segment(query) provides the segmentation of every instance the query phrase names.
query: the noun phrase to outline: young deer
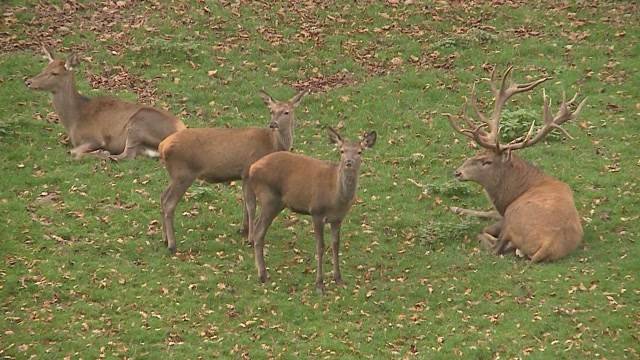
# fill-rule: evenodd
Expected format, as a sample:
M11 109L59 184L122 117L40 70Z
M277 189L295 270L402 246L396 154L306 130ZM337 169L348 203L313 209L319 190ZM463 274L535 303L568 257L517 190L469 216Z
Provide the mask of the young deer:
M573 113L567 108L575 102L577 94L567 103L564 98L556 115L552 116L549 106L549 99L543 91L543 113L544 125L533 135L534 123L527 134L506 144L499 143L499 124L502 108L512 95L530 90L549 78L544 78L524 84L513 84L510 75L513 67L508 67L499 85L493 70L490 83L495 99L493 113L488 117L479 110L474 89L469 102L477 120L467 113L467 101L464 106L461 118L469 128L461 128L455 116L447 114L451 125L458 132L472 139L486 151L466 160L455 172L455 177L461 181L473 181L482 185L498 213L476 211L456 208L452 209L458 213L494 218L499 221L485 228L478 238L483 245L492 249L498 254L513 250L530 258L532 262L551 261L561 258L572 252L581 243L583 235L580 218L575 206L572 192L568 185L544 173L512 152L536 144L554 129L562 131L566 136L571 137L560 125L578 116L586 100L582 101Z
M320 293L324 290L322 266L324 250L324 223L331 224L334 281L339 284L342 282L339 266L339 254L340 230L342 222L355 200L362 150L374 146L376 139L376 132L366 133L360 142L345 141L335 130L329 128L330 139L340 149L341 157L339 164L326 162L302 155L282 152L271 154L261 159L251 166L247 183L250 190L245 197L246 206L249 214L250 240L254 245L255 259L260 281L265 282L267 278L263 249L266 231L274 219L285 207L295 212L312 216L316 243L317 265L316 288ZM261 207L259 219L255 219L256 198Z
M171 253L177 251L173 224L175 207L186 191L197 178L213 183L227 182L246 178L251 164L267 154L278 151L289 151L293 145L294 111L307 91L303 90L288 101L277 101L262 90L260 95L271 112L271 119L267 128L207 128L187 129L171 135L160 144L159 151L170 177L170 184L162 194L161 201L163 220L163 237ZM243 205L244 213L242 233L248 234L248 222L247 209ZM243 180L243 192L246 196L247 186Z
M159 143L169 135L186 127L182 122L167 112L147 106L123 101L109 97L101 97L89 98L81 95L76 91L73 69L79 62L75 54L70 55L67 60L54 59L50 51L43 49L49 63L41 73L25 82L28 87L35 90L50 91L53 95L53 106L68 135L73 147L69 152L77 159L88 154L100 157L109 157L115 160L131 158L143 153L150 156L156 156Z

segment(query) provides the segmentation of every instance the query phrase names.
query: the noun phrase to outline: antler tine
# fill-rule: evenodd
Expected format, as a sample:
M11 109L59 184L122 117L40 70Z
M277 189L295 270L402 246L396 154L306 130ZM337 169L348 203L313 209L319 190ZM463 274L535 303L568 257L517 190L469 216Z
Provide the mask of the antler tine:
M473 136L468 129L464 129L459 126L454 119L456 116L452 114L448 113L444 113L441 115L447 116L447 118L450 124L455 131L466 136L470 138L473 138Z
M563 92L563 100L556 115L552 117L550 107L550 100L543 89L543 110L544 126L539 129L533 138L531 138L531 133L533 129L533 124L524 140L517 142L512 142L501 148L504 150L508 150L510 151L520 149L534 145L555 129L559 130L566 136L571 139L574 138L563 128L560 125L569 120L577 118L584 105L586 102L586 98L582 100L574 112L569 111L567 104L572 104L577 98L577 94L568 102L565 101L565 95Z
M52 53L44 44L41 44L41 48L43 51L47 60L50 62L53 62L54 60Z
M477 103L477 99L475 91L475 84L472 89L471 98L471 102L470 100L471 107L479 120L484 123L489 124L489 122L487 118L480 110Z

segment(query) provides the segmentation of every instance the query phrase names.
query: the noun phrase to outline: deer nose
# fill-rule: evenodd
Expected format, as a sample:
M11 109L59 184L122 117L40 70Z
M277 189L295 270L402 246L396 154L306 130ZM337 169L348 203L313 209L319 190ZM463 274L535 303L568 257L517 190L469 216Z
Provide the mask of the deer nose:
M269 125L269 128L273 129L277 129L279 127L277 122L273 121L271 121Z
M455 170L454 175L454 177L458 179L462 177L462 171L458 170Z
M350 168L351 167L353 166L353 160L345 160L345 166Z
M31 87L32 83L31 79L27 79L26 81L25 79L25 84L27 87Z

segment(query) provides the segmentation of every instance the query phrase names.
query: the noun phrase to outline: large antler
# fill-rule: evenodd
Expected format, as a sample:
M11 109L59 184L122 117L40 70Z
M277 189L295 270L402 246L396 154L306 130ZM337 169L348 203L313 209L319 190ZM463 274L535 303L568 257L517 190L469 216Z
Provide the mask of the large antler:
M564 92L563 94L563 99L555 116L551 116L551 111L549 106L550 100L543 89L543 108L544 126L539 129L533 137L531 137L535 122L533 122L527 134L523 137L518 138L512 141L508 144L500 147L504 150L510 151L520 149L534 145L555 129L559 130L564 133L567 137L572 138L570 134L565 129L560 126L567 121L573 119L577 118L587 99L586 97L579 103L575 111L571 112L568 107L574 104L578 96L577 92L572 99L567 102Z
M525 84L517 84L512 82L511 75L513 67L509 65L502 77L499 90L497 87L497 82L495 78L495 69L492 71L490 83L491 89L494 95L495 99L494 109L488 123L490 131L489 137L493 142L493 148L499 148L499 123L502 110L507 101L514 95L523 92L529 91L533 89L541 83L549 79L548 76Z
M480 146L499 153L523 148L535 144L543 138L554 129L558 129L567 135L569 134L559 126L570 119L576 118L586 99L581 102L575 112L570 112L567 107L576 100L577 95L568 102L563 101L558 112L555 117L551 117L549 106L549 99L543 94L545 104L543 109L544 113L545 126L538 131L532 139L534 123L525 137L521 137L504 146L499 143L499 123L503 107L512 96L519 93L529 91L550 78L545 77L523 84L512 83L511 75L513 69L511 65L504 73L501 80L497 81L495 67L491 74L490 86L495 99L494 108L489 118L479 110L474 87L471 93L470 100L466 99L461 117L468 128L462 128L456 121L456 116L446 114L452 127L458 132L472 139ZM469 105L473 111L475 118L468 114Z

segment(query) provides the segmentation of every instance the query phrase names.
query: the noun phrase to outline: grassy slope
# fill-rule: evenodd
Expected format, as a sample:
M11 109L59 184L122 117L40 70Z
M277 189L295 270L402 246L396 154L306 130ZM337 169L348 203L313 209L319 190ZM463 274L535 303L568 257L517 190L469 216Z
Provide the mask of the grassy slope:
M263 86L280 99L293 95L290 84L316 76L347 72L356 83L308 96L297 114L296 150L325 159L337 158L321 127L343 122L349 138L367 129L377 129L380 141L366 156L358 202L343 228L342 263L346 289L329 284L327 296L319 297L313 292L314 246L308 218L285 212L273 223L267 238L271 283L262 287L256 280L252 251L237 234L242 210L238 185L194 185L178 209L178 257L168 256L159 234L159 195L168 180L160 163L145 159L114 164L91 160L71 161L62 142L62 126L42 121L52 109L47 94L29 92L21 82L44 66L35 46L0 54L0 224L2 264L0 275L0 355L12 357L71 358L120 357L137 358L280 357L381 358L400 357L448 358L456 354L471 358L576 357L637 358L640 297L638 251L639 96L638 7L620 2L593 7L400 5L339 3L323 7L308 2L297 6L245 4L237 8L212 2L163 2L159 5L129 3L112 13L88 2L67 19L78 30L71 35L53 26L56 8L12 1L4 6L9 33L28 43L28 30L43 34L53 28L53 38L91 58L78 71L79 86L85 94L104 93L90 89L85 76L118 66L158 88L153 102L181 115L190 126L244 126L267 123L267 112L256 93ZM516 80L548 74L554 78L544 86L553 99L578 91L590 97L579 122L567 126L575 141L554 141L522 152L524 156L572 186L585 226L585 248L557 263L531 267L517 259L492 257L479 249L473 238L485 223L459 218L447 212L446 206L486 207L486 201L478 186L454 183L450 174L473 151L454 135L441 113L457 111L474 80L486 76L482 64L516 65ZM541 108L540 90L512 101L509 108ZM123 85L110 91L131 100L137 97ZM141 28L126 27L137 15L148 18ZM98 21L110 16L123 21Z

